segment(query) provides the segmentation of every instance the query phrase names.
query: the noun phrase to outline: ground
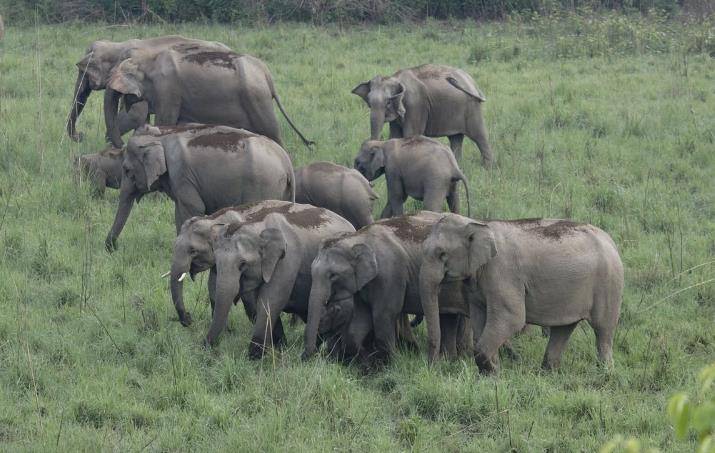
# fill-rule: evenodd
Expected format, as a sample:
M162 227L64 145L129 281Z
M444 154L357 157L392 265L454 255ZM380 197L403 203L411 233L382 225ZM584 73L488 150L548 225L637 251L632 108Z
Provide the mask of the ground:
M7 29L0 48L0 408L0 449L37 451L158 450L348 450L517 451L590 452L617 435L632 436L664 451L692 451L694 439L677 441L664 413L667 398L677 390L693 388L696 372L715 357L715 258L715 121L713 117L715 62L697 35L699 25L609 16L592 21L576 18L485 24L462 22L360 27L167 25L127 27L78 24ZM490 173L481 168L477 146L466 140L462 166L470 185L475 218L562 217L595 224L612 235L625 263L626 285L612 371L597 365L593 333L585 322L571 337L560 371L542 372L539 367L546 342L537 328L513 341L521 360L504 359L499 376L481 377L470 359L427 366L424 325L419 327L420 353L401 352L385 370L370 374L319 359L301 363L303 325L290 328L288 349L256 363L246 359L249 326L240 308L232 310L229 332L212 353L200 348L209 323L205 274L186 286L186 300L196 322L188 329L178 324L163 273L168 270L174 232L172 204L165 196L147 196L135 209L113 255L103 249L116 206L118 192L110 190L105 199L93 199L90 185L73 179L71 158L104 148L101 94L93 94L77 128L86 134L81 145L70 141L64 132L78 61L92 40L156 36L169 33L220 41L265 60L271 69L284 105L306 136L318 144L309 152L281 118L286 147L297 166L317 159L349 165L369 131L368 109L350 89L371 77L429 61L467 69L487 98L483 108L498 166ZM384 180L377 183L379 213L386 198Z

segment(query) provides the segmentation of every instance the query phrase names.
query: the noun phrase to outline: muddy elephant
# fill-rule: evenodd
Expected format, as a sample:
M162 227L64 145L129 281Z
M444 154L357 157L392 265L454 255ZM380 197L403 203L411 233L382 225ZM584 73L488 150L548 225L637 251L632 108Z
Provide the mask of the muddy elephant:
M403 314L422 314L418 277L422 256L422 243L432 227L445 214L423 211L416 214L377 221L355 233L325 241L312 265L312 284L309 303L308 322L305 331L303 359L307 359L317 352L316 334L319 321L334 302L354 297L354 309L349 322L342 327L342 334L340 354L347 360L364 355L366 343L371 343L369 350L373 360L384 361L389 358L396 345L396 323ZM460 281L444 288L439 299L439 312L445 336L442 346L446 354L457 355L459 318L467 315L469 295L463 292L470 289Z
M544 368L557 368L563 350L573 330L581 320L587 320L595 332L599 359L607 364L612 363L612 344L619 317L624 281L623 266L616 246L608 234L596 227L566 220L532 219L509 221L493 220L482 222L454 214L448 214L434 226L423 246L424 259L419 274L421 294L429 338L429 358L432 362L439 357L440 345L439 306L437 296L442 282L457 279L470 279L475 289L470 308L475 347L474 358L481 372L490 372L498 370L497 349L527 323L550 327L550 335L543 361Z
M431 137L448 136L451 148L457 160L461 160L463 138L465 134L476 143L482 155L482 164L486 167L491 167L494 159L483 118L481 104L485 101L485 97L477 87L471 76L461 69L440 65L426 64L421 66L400 70L388 77L377 76L356 86L352 91L366 102L370 110L371 140L379 140L385 121L390 123L390 138L411 137L417 135L423 135Z
M110 146L104 150L97 153L88 154L80 156L76 161L78 176L86 178L90 181L95 195L98 196L103 196L107 187L115 189L120 189L122 175L123 149L116 149Z
M274 101L290 125L308 147L311 143L299 131L285 112L274 86L272 76L267 66L259 58L213 47L193 44L177 44L168 49L157 51L150 50L138 51L118 65L112 72L107 85L107 94L109 102L105 104L105 121L111 142L118 147L123 145L117 119L120 98L147 102L150 108L155 114L155 125L168 126L183 123L199 123L225 125L248 130L267 137L282 146L279 124L273 108Z
M374 201L379 198L372 188L369 182L357 171L334 163L321 161L312 163L295 170L296 180L296 202L310 204L328 209L339 214L347 220L357 229L373 222L372 212Z
M354 232L354 227L345 219L329 210L308 205L287 203L281 206L267 207L245 217L244 221L221 227L214 242L214 253L216 265L216 302L211 325L206 337L206 345L213 345L225 326L228 313L233 301L238 297L256 307L256 320L249 349L249 357L255 359L262 357L266 348L270 346L270 335L282 312L293 313L304 319L307 315L311 278L310 268L321 241L335 235Z
M272 199L292 201L294 197L294 174L290 159L282 147L268 138L244 130L223 126L188 125L162 128L146 127L140 130L129 140L125 153L119 203L113 224L104 244L109 251L115 249L117 240L131 211L134 201L138 201L147 193L157 191L167 194L175 203L175 226L178 234L184 221L193 216L213 213L222 208L260 200Z
M198 45L226 50L231 50L226 46L217 42L190 39L175 35L143 39L133 39L121 42L116 42L101 40L93 42L88 48L84 56L76 65L78 70L73 97L72 106L68 115L67 128L68 135L75 141L81 141L83 134L76 131L76 123L92 91L105 90L111 71L124 60L133 56L135 52L144 50L151 51L165 50L179 44L184 45ZM140 126L146 122L150 110L146 101L140 102L125 102L125 110L118 113L116 123L121 135ZM111 97L105 97L105 103L111 102Z

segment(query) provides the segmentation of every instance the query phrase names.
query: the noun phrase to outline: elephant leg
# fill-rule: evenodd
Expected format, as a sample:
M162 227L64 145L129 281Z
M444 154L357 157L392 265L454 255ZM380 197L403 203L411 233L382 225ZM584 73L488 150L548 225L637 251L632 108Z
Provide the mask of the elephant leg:
M207 286L208 286L208 292L209 300L211 308L212 316L215 308L216 283L217 273L215 266L210 269L209 274Z
M155 108L155 126L172 126L178 124L180 116L180 100L168 95L168 100L161 103Z
M345 330L342 340L342 358L347 362L352 361L361 351L365 341L372 329L372 319L369 307L364 302L355 300L353 317Z
M409 320L408 315L403 313L398 317L397 328L397 333L398 345L402 348L412 351L418 351L417 341L412 330Z
M446 197L448 205L450 212L454 213L459 214L459 205L460 201L459 199L458 182L451 182L449 188L449 190Z
M256 306L255 297L256 291L251 291L250 293L241 295L241 298L246 316L253 325L256 321Z
M462 134L456 134L448 137L449 141L450 147L457 161L457 162L461 162L462 154L462 147L464 135Z
M458 355L469 355L473 350L473 332L469 325L466 317L462 315L458 315L457 320L456 343Z
M615 327L615 323L614 326L602 327L594 327L594 331L596 336L596 343L599 360L607 366L613 365L612 349ZM551 327L552 333L555 327Z
M392 209L389 200L388 201L383 210L380 217L381 219L388 218L392 217Z
M205 206L199 195L191 188L180 195L180 199L177 200L175 204L175 224L177 237L180 234L181 227L186 220L197 215L204 215L206 211Z
M436 212L442 212L445 201L447 197L447 191L445 187L441 186L432 186L426 188L423 200L423 206L425 210Z
M441 334L440 353L447 358L452 359L457 357L457 345L456 341L457 337L457 315L451 314L440 314Z
M398 178L392 178L387 181L388 197L388 205L390 209L389 213L390 217L403 215L403 206L407 196L404 192L402 185L402 181ZM380 218L385 218L385 210Z
M486 305L486 321L484 325L484 329L475 346L475 361L481 372L489 373L498 371L498 349L523 327L525 320L525 311L522 294L520 299L516 294L500 294L501 297L488 301Z
M267 347L271 346L275 346L274 339L274 329L280 324L280 328L278 332L283 336L283 328L280 322L280 315L284 308L288 303L290 295L290 289L286 290L286 288L292 288L295 281L296 269L294 273L287 271L279 275L274 274L270 282L263 285L258 291L256 295L256 320L254 327L248 354L250 359L258 359L262 357Z
M283 349L286 344L286 338L282 321L281 317L279 315L274 325L272 335L272 342L275 348L279 349Z
M472 122L468 126L467 136L476 143L480 151L482 159L482 164L484 168L491 168L494 162L493 154L490 146L488 140L486 129L481 111L481 108L478 107L476 114L472 115Z
M578 323L578 322L572 324L563 326L555 326L551 327L549 340L546 349L542 364L543 368L548 370L558 368L562 353L569 338Z
M378 363L386 363L389 359L396 349L396 330L395 328L399 314L383 310L385 308L380 304L374 304L372 310L376 354L374 358Z
M402 126L397 123L396 121L393 121L389 123L389 137L390 139L397 138L402 138L403 136L403 131Z

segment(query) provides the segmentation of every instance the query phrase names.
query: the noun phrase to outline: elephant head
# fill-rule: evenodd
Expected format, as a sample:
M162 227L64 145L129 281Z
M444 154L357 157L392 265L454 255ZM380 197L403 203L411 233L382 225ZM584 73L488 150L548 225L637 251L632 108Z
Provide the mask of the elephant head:
M354 168L360 172L368 181L372 181L384 174L385 168L385 152L384 147L386 142L377 140L366 140L361 146L361 148L354 162Z
M107 83L107 88L105 92L104 113L108 138L115 147L121 147L123 144L118 119L120 98L124 97L126 103L131 104L143 98L150 87L150 80L145 75L142 62L142 56L138 55L134 57L126 59L116 66L112 72Z
M96 41L90 46L85 55L76 65L78 69L74 92L73 101L67 125L68 134L74 140L79 142L82 138L82 134L76 131L76 122L86 103L91 91L104 89L106 85L112 70L121 59L126 49L117 43L105 41Z
M446 216L435 224L430 234L423 244L423 260L421 265L419 279L420 293L424 314L427 322L429 353L429 358L432 362L438 358L440 346L440 330L438 300L440 284L445 278L451 280L474 278L481 267L497 255L497 248L494 233L487 224L453 214Z
M322 246L311 267L312 283L309 300L309 307L307 325L305 331L303 359L313 356L317 350L317 341L318 333L327 333L328 329L336 330L349 322L352 317L352 303L344 304L346 300L352 301L355 294L377 276L378 268L376 256L372 247L362 242L354 243L344 240L339 240L333 243L328 242Z
M371 140L379 140L384 123L404 119L405 112L404 101L405 87L396 77L385 77L377 76L370 80L357 85L351 92L361 97L368 105L371 111L370 115L371 135Z
M258 289L262 284L270 282L280 261L285 255L287 244L284 234L279 228L268 228L263 223L254 224L233 223L220 229L214 244L214 250L217 273L216 288L216 303L213 319L206 340L206 344L213 344L225 326L231 303L243 292L248 292Z
M144 194L159 189L159 178L167 172L164 148L160 138L149 135L137 135L132 138L127 145L122 166L122 177L119 204L113 225L106 239L105 246L110 252L116 248L116 241L123 228L130 213L135 200L139 201Z

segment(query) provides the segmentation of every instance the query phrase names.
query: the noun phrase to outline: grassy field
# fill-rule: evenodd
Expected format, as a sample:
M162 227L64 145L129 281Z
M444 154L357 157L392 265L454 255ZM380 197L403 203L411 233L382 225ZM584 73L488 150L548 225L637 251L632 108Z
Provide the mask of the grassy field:
M692 451L695 440L677 441L663 411L668 397L679 389L692 389L697 371L715 358L715 118L715 60L708 55L711 26L607 16L594 21L578 18L480 25L462 22L344 29L289 25L260 28L199 25L122 28L78 25L8 28L0 47L0 408L0 451L126 451L229 450L248 451L394 451L398 450L591 452L616 435L634 436L663 451ZM626 286L612 372L597 366L593 332L585 325L574 332L559 372L541 372L539 367L546 340L535 330L514 340L521 361L504 360L500 375L482 378L467 359L426 367L424 326L419 327L422 354L401 353L383 372L363 376L359 370L317 360L301 364L302 325L289 329L289 348L260 362L247 361L248 323L241 310L233 310L228 332L214 352L199 347L209 322L205 276L187 286L187 301L196 323L189 329L178 324L163 274L168 268L173 238L173 206L166 197L150 196L135 207L115 254L107 254L102 246L116 207L117 193L111 190L105 199L92 199L89 187L72 180L71 157L103 148L102 94L94 94L78 125L87 136L81 145L69 141L64 131L78 61L92 40L155 36L170 33L217 40L267 61L284 104L305 135L318 143L315 153L305 149L283 121L284 136L296 166L318 159L349 164L368 133L368 109L350 90L362 80L428 61L466 68L487 96L484 112L499 165L492 173L482 170L475 144L466 141L462 166L469 179L477 218L567 217L595 224L613 235L626 267ZM384 203L385 185L376 184Z

